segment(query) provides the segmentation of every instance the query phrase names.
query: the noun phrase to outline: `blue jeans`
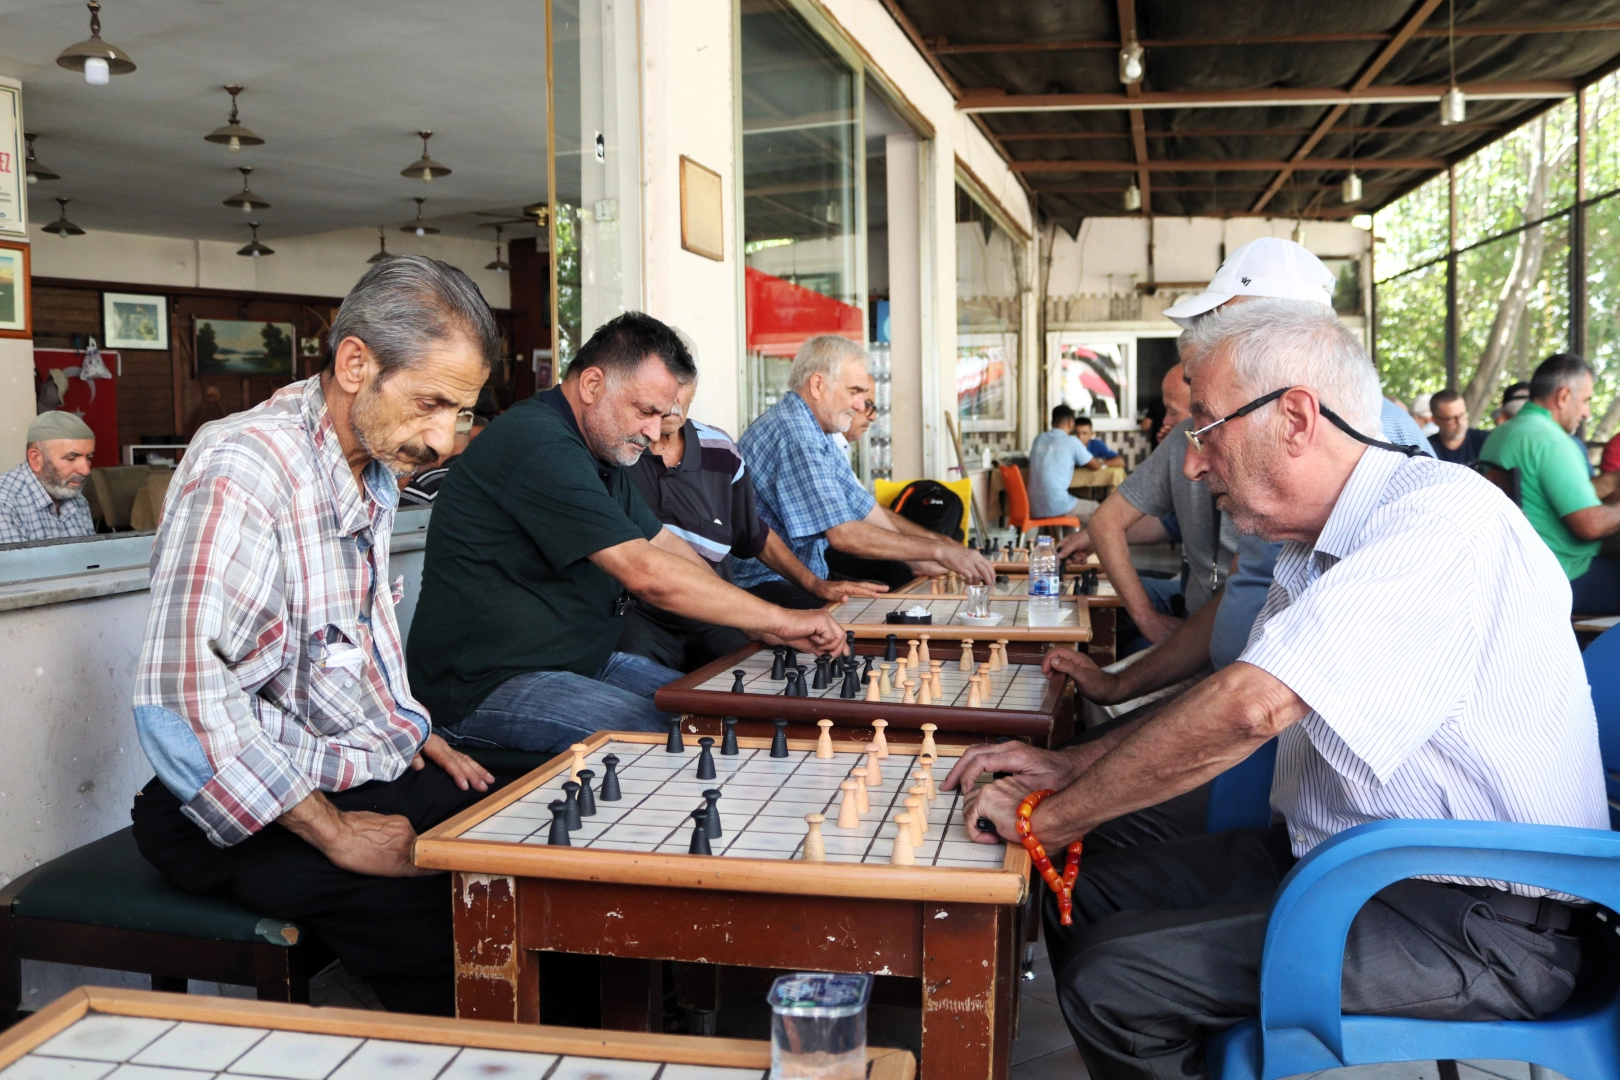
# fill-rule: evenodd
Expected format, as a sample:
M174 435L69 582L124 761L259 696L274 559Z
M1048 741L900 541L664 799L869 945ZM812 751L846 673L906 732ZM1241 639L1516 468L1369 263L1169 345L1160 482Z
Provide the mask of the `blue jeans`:
M614 652L600 671L589 677L566 671L536 671L513 676L491 693L476 711L447 731L457 745L494 747L557 754L599 730L662 731L673 716L656 710L652 697L658 688L681 677L680 673L633 654Z
M1598 616L1620 614L1620 560L1599 555L1594 557L1586 573L1571 581L1573 614Z

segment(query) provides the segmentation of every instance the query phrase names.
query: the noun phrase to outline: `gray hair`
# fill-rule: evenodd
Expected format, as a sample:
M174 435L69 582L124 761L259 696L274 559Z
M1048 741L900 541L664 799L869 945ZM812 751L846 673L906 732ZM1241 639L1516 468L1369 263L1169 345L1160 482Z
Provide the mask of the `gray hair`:
M865 363L868 355L861 346L847 338L835 335L818 335L807 340L797 352L788 379L789 390L800 391L813 376L819 374L829 381L836 379L847 361L853 359Z
M1531 400L1544 401L1556 395L1559 390L1567 387L1574 388L1586 377L1595 377L1595 370L1585 359L1572 353L1557 353L1550 356L1537 367L1530 381L1529 396Z
M1315 302L1268 298L1232 305L1200 319L1193 329L1192 349L1184 361L1189 380L1219 353L1229 356L1239 383L1249 397L1259 397L1285 386L1305 386L1315 391L1320 401L1344 419L1354 429L1377 440L1383 438L1381 419L1382 395L1376 371L1356 337L1340 323L1333 311Z
M500 352L501 336L492 311L476 285L464 272L445 262L417 255L394 255L369 269L345 298L328 332L327 365L332 365L338 345L349 336L361 340L376 357L384 379L419 362L423 348L462 334L476 346L486 368L490 368Z

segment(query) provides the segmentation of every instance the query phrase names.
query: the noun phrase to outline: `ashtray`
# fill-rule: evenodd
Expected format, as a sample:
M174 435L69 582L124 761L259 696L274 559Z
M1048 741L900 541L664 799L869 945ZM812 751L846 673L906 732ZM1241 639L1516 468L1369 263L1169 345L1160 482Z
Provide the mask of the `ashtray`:
M889 624L912 625L930 625L932 621L932 614L912 615L902 611L892 611L885 614L885 622Z

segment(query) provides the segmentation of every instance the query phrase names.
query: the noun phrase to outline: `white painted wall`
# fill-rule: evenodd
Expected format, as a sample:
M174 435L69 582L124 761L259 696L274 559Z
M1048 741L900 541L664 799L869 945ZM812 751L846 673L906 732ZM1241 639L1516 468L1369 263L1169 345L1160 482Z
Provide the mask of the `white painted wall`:
M33 345L30 339L0 339L0 471L9 470L23 460L27 426L35 415Z
M155 288L192 287L334 297L344 297L368 267L366 260L379 249L376 229L363 228L269 240L276 254L256 259L235 254L242 244L100 231L65 239L41 232L33 228L33 275L44 277L116 282ZM391 229L386 237L390 252L423 254L446 261L468 272L493 308L510 306L508 276L481 269L494 257L494 239L476 240L439 235L420 238Z

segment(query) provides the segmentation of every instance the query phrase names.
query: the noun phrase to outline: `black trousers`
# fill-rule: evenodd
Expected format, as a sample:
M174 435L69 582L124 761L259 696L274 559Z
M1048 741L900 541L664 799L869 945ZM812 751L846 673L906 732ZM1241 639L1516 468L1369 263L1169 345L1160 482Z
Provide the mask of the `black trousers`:
M791 582L779 579L759 583L745 590L763 600L781 607L798 610L815 610L825 607L826 601L812 595Z
M417 878L380 878L340 869L317 849L276 823L228 849L216 848L181 810L179 800L156 778L136 795L131 816L140 853L175 886L190 892L225 896L262 915L293 921L322 941L351 973L367 981L389 1010L437 1015L454 1015L454 988L450 882L443 872ZM376 781L326 796L341 810L403 815L421 833L485 797L474 789L463 793L442 769L430 762L420 771L409 771L392 782Z
M1259 1014L1259 968L1273 894L1294 862L1284 827L1247 829L1120 848L1087 849L1074 893L1073 926L1060 927L1052 895L1046 895L1045 930L1063 1012L1093 1080L1188 1080L1206 1076L1202 1036ZM1561 1006L1572 991L1581 960L1580 942L1570 932L1544 931L1495 915L1488 899L1496 890L1469 890L1434 882L1406 879L1377 892L1353 922L1346 946L1342 986L1344 1012L1455 1020L1536 1019Z
M680 616L638 603L624 617L617 650L644 657L672 670L689 673L746 645L750 639L742 631Z
M847 554L829 546L825 554L830 580L859 581L874 581L887 585L892 589L898 589L918 577L904 562L893 560L875 560Z

